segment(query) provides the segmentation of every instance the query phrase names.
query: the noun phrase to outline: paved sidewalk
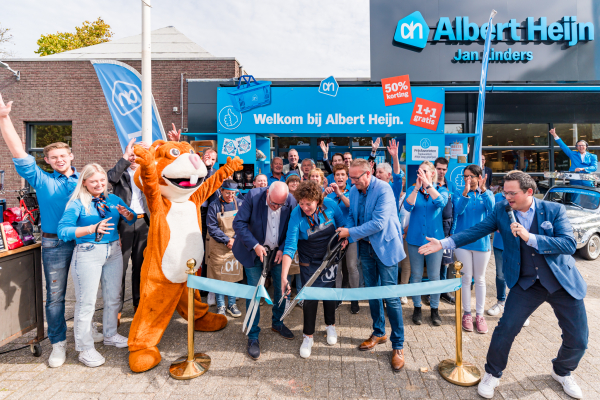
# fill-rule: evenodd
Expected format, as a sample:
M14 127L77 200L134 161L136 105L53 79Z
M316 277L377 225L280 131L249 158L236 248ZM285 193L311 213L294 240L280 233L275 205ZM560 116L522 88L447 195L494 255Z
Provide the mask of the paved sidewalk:
M360 314L350 315L349 304L342 305L337 314L338 345L328 347L324 334L325 327L321 307L317 318L321 325L315 335L315 343L311 357L305 360L298 356L302 333L302 311L298 307L285 322L297 337L291 341L285 340L270 330L270 305L262 306L261 359L255 362L246 355L246 338L241 330L242 318L230 319L229 326L218 333L195 333L196 351L207 352L212 358L211 370L203 376L189 381L177 381L169 377L168 368L172 361L186 353L186 322L175 313L159 347L164 360L153 370L136 375L129 370L127 349L118 349L97 344L97 349L108 361L99 368L87 368L78 362L73 339L73 321L68 322L68 347L67 362L61 368L51 369L46 365L51 349L48 339L43 342L43 356L34 358L28 348L0 355L0 399L193 399L256 398L260 399L303 398L450 399L479 398L474 387L464 388L449 384L439 376L436 367L441 360L454 357L455 347L454 308L444 303L439 306L444 326L434 328L429 322L429 310L424 306L424 325L416 326L411 323L412 304L404 305L406 367L395 375L389 365L391 348L389 341L369 352L359 352L356 347L371 334L371 322L367 302L361 302ZM551 308L545 304L533 314L530 326L522 330L513 346L508 367L496 393L495 399L568 399L559 384L550 377L551 360L556 354L561 342L559 327ZM590 335L589 348L575 375L587 399L600 399L600 348L598 335L600 307L600 260L592 263L577 257L577 265L588 284L587 306ZM492 332L500 318L487 317L490 333L483 335L472 333L463 333L464 359L477 365L482 372ZM487 271L487 294L486 309L495 303L495 268L493 256ZM133 313L130 300L126 303L119 333L127 336ZM69 284L67 317L73 316L74 292ZM21 347L27 338L23 338L1 348L1 352ZM103 314L99 310L93 319L101 323ZM245 302L238 299L238 305L243 311Z

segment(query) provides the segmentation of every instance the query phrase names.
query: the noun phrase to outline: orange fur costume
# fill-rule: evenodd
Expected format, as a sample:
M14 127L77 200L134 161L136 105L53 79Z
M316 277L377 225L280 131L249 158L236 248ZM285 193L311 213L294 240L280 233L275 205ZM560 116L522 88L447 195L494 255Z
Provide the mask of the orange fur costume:
M200 206L220 187L222 182L235 171L242 169L242 160L237 157L231 159L212 176L200 185L201 179L207 175L206 166L187 142L166 142L158 139L149 150L135 145L136 162L140 165L135 174L135 182L145 195L150 213L150 225L141 273L140 302L129 332L129 364L132 371L141 372L151 369L160 362L161 356L157 346L175 310L187 321L187 272L186 261L190 258L196 259L198 268L202 260L204 251L201 232ZM194 324L197 331L214 331L222 329L228 324L225 316L208 312L208 305L202 302L196 290Z

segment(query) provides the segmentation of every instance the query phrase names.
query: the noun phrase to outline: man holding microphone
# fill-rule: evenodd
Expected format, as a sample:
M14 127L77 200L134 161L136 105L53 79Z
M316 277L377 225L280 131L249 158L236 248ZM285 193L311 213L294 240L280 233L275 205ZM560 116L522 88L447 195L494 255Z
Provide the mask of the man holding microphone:
M505 200L496 204L492 213L481 222L469 229L442 240L427 238L430 242L419 249L420 254L428 254L442 249L460 247L477 240L498 230L504 242L503 262L506 284L511 289L506 302L505 311L493 334L487 357L485 368L486 373L479 384L477 393L486 398L492 398L507 363L512 343L529 316L545 302L549 303L558 319L563 341L556 358L552 360L553 366L551 376L562 385L565 393L574 398L582 398L582 392L571 374L577 367L587 348L589 330L584 302L587 286L576 266L572 254L577 250L572 227L567 218L565 207L561 204L539 200L533 197L536 187L535 181L526 173L516 172L505 177L504 188Z

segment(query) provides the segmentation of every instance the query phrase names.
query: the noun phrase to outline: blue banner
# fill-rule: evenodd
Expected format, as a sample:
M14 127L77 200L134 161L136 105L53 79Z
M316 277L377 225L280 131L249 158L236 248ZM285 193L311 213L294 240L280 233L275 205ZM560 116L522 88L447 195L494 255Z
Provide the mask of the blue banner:
M141 75L129 65L114 60L91 60L98 77L108 105L123 152L128 144L134 137L138 143L142 140L142 106ZM152 143L156 140L167 140L162 123L153 98L152 100L153 109L152 120Z
M314 87L271 87L271 104L241 113L235 109L226 88L219 88L217 92L217 129L219 133L230 133L235 134L250 133L301 136L305 134L325 135L332 134L374 136L380 134L417 133L444 133L445 89L440 87L411 87L413 102L385 107L382 87L339 87L335 97L319 92L319 87ZM436 131L410 124L416 99L422 99L441 104L441 110L437 110L439 117Z
M496 10L492 10L487 26L487 30L483 54L481 75L480 79L478 104L477 108L476 125L475 134L476 132L474 157L478 157L472 161L475 164L483 167L481 160L482 156L482 147L483 129L485 106L486 87L490 48L492 25L493 17L497 14Z

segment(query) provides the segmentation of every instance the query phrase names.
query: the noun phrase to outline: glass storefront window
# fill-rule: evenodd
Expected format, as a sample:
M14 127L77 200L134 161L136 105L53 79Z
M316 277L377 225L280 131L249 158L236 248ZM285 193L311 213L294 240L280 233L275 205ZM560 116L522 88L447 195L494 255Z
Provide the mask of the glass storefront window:
M548 124L484 124L483 131L483 146L548 146Z
M600 124L553 124L559 137L569 146L574 146L577 141L582 139L588 142L590 146L600 145Z
M42 148L52 143L58 142L62 142L66 143L70 146L72 146L72 126L70 123L66 124L48 124L42 123L38 124L34 123L29 123L30 141L30 148Z
M507 172L516 169L526 172L533 173L537 172L540 173L548 170L549 166L548 154L548 150L484 150L483 153L486 158L486 166L492 169L493 172Z
M445 124L444 127L444 133L448 134L455 133L463 133L463 124Z
M283 149L288 149L291 147L301 146L305 146L309 147L311 141L309 137L281 137L278 139L279 145L279 147Z
M577 124L554 124L554 127L557 134L563 141L565 143L569 146L574 146L576 140L575 139L577 131L576 130Z

